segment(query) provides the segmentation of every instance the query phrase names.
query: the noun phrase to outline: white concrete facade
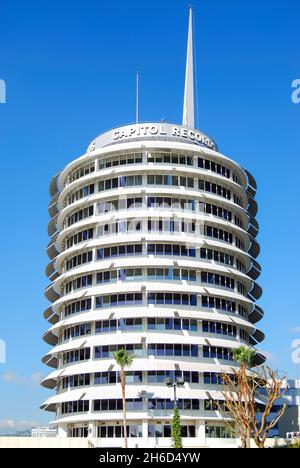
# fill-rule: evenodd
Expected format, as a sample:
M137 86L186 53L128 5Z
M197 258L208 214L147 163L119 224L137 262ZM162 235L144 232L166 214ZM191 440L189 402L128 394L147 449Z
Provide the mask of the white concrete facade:
M48 254L51 259L46 271L51 283L45 293L51 304L44 314L51 326L43 338L52 347L42 361L53 369L42 385L57 392L41 406L55 415L53 423L60 437L80 437L94 439L99 447L122 447L122 423L121 388L112 352L119 348L126 348L136 356L128 373L126 390L129 443L131 447L169 447L174 390L166 387L164 377L184 377L185 385L177 394L182 420L185 447L236 446L236 441L228 437L223 416L216 410L214 401L222 401L221 375L236 365L232 358L232 350L241 346L255 346L265 338L257 326L264 313L256 303L263 292L256 281L261 271L256 259L259 254L258 235L256 192L256 184L250 173L219 152L213 140L191 128L149 123L116 129L96 139L83 157L74 161L52 180L50 188L51 192ZM257 364L262 363L265 358L257 351Z

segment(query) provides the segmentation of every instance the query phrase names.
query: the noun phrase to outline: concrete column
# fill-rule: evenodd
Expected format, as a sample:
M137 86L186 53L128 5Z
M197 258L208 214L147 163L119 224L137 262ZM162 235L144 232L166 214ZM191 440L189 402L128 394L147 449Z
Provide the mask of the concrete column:
M67 426L59 426L58 429L58 437L65 438L68 436Z
M148 444L148 422L147 420L143 420L142 425L142 430L143 444L147 446Z
M198 440L197 443L199 443L200 446L204 446L206 445L205 430L205 421L201 420L200 421L196 421L196 436Z
M88 438L90 439L95 438L97 437L96 430L96 426L95 422L90 422L88 428L88 434L89 432Z

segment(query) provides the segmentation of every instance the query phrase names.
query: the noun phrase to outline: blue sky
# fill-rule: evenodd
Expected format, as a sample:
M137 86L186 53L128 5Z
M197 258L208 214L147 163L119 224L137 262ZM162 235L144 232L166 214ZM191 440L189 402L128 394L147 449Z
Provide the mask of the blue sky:
M1 4L0 29L0 78L7 83L7 104L0 104L0 138L2 206L1 297L0 336L7 344L7 365L0 365L0 432L31 426L31 421L46 422L52 417L39 411L39 404L52 393L37 386L38 378L48 373L39 360L48 348L40 339L47 326L41 315L48 304L42 293L48 281L43 272L46 265L48 185L52 176L73 159L83 154L95 136L110 128L133 121L135 112L135 71L141 72L141 119L151 121L165 119L176 123L181 121L187 26L187 1L177 0L126 1L102 2L89 0L72 2L55 0L48 2L12 0ZM261 255L259 259L263 266L263 275L260 280L265 292L261 302L266 314L260 326L268 336L261 348L268 352L272 365L294 377L299 377L299 367L291 362L291 342L300 337L299 293L299 190L300 106L291 102L291 82L300 77L299 17L300 5L297 0L274 1L195 0L196 32L199 84L200 127L218 141L220 151L241 163L255 175L258 185Z

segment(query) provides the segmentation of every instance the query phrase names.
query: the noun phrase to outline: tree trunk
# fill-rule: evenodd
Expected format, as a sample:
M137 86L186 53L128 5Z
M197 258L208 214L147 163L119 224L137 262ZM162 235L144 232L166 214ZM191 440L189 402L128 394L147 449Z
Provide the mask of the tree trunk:
M241 436L241 441L242 447L243 449L247 449L247 437L245 436Z
M247 373L246 366L242 364L241 369L242 373L242 377L244 381L244 397L245 403L244 401L245 407L246 415L248 422L249 420L249 405L247 387L246 380L247 382ZM251 448L250 430L248 429L250 428L246 427L245 446L244 448Z
M126 404L125 385L125 370L123 367L121 370L121 384L122 390L123 410L123 420L124 440L124 448L126 449L128 448L127 433L127 427L126 408Z

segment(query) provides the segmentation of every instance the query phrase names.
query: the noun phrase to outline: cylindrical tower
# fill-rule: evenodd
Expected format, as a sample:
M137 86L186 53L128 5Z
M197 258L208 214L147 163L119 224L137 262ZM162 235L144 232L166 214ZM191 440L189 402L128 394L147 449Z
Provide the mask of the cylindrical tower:
M51 261L46 270L52 284L46 289L46 297L53 303L44 313L51 326L43 338L52 348L42 361L55 370L42 382L45 387L56 390L56 394L43 404L43 408L55 414L54 423L61 436L94 438L98 447L122 446L122 401L119 370L112 353L123 348L135 355L132 367L127 370L126 398L129 444L133 447L169 446L170 428L174 402L173 389L165 386L165 379L183 377L185 385L176 391L181 414L185 447L230 443L225 416L218 411L218 404L222 399L221 375L237 365L233 360L232 351L239 346L254 346L265 338L256 325L264 313L256 303L263 292L256 282L261 270L256 260L260 250L256 238L258 233L256 193L256 183L250 173L219 152L214 140L190 127L151 123L119 128L106 133L93 142L84 156L74 161L52 180L51 193L48 255ZM258 351L256 357L258 365L265 360Z

